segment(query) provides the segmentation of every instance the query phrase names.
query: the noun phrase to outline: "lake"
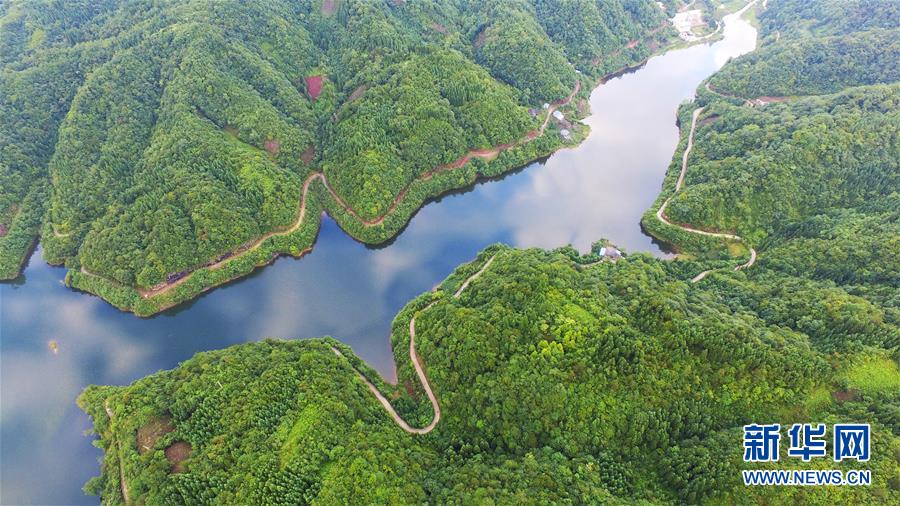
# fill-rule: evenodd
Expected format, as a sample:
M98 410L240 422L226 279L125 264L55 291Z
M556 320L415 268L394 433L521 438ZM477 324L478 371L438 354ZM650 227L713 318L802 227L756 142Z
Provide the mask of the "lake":
M196 300L146 320L119 311L98 298L70 290L62 284L66 269L46 265L38 248L20 279L0 285L0 493L0 503L98 504L98 498L85 496L80 489L87 479L99 473L100 452L83 433L91 426L88 417L75 406L75 398L87 384L126 384L155 371L172 368L196 353L269 337L301 338L331 335L352 346L356 353L390 380L396 376L388 338L392 319L408 300L440 283L458 264L471 261L480 250L496 241L521 247L555 248L570 243L585 253L592 242L604 236L630 252L642 251L666 255L640 228L640 216L654 201L679 138L674 116L679 103L690 99L699 83L730 59L755 48L756 31L749 23L733 19L726 24L724 41L671 51L648 61L642 68L616 78L597 88L591 96L590 136L577 148L564 150L498 180L484 182L426 205L394 242L379 248L369 248L353 240L326 217L313 252L301 259L282 258L246 278L217 289ZM59 345L54 354L49 341Z

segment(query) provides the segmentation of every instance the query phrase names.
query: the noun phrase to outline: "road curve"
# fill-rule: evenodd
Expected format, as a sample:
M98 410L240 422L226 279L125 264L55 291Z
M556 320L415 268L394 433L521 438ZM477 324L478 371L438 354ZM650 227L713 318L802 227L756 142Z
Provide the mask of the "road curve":
M749 249L750 253L750 257L748 261L735 267L735 271L748 268L754 265L757 257L757 251L743 238L734 234L710 232L671 222L665 215L665 210L668 205L674 196L674 195L667 198L657 211L656 216L659 220L665 224L685 231L690 233L739 241L745 243ZM681 168L679 176L676 182L675 193L679 192L682 188L688 164L688 160L693 147L694 136L696 129L697 120L705 107L699 107L693 111L687 146L683 154ZM700 273L691 280L691 282L697 282L705 278L715 268Z
M234 259L261 246L263 242L272 237L290 234L296 231L303 223L306 212L306 205L310 184L318 178L334 201L346 212L366 227L380 226L397 208L415 182L428 180L441 172L460 168L473 158L480 158L490 160L496 157L500 152L529 143L543 135L555 110L570 103L580 90L581 82L577 80L575 86L568 96L550 104L546 111L546 116L539 128L526 133L524 137L512 143L504 144L488 149L472 149L467 154L453 162L439 166L421 175L399 192L390 206L382 216L372 219L367 219L359 215L331 186L323 172L314 172L304 182L298 207L297 218L287 229L273 230L231 252L223 258L183 273L184 275L173 281L165 281L147 289L132 287L145 299L163 294L187 281L197 269L204 268L215 270ZM91 272L82 265L80 272L85 275L102 278L112 283L119 284L102 275ZM301 251L298 257L311 251L311 247Z
M430 385L420 358L415 349L416 325L416 314L410 319L409 328L409 356L421 384L432 406L434 415L431 422L426 426L421 428L413 427L398 414L389 401L368 378L355 368L353 370L369 389L399 427L408 433L422 435L430 433L439 423L441 416L441 411L439 403ZM452 298L457 298L468 288L470 284L484 273L497 256L491 256L478 271L464 281L458 290L453 294ZM345 358L343 354L335 347L330 348L338 357ZM434 301L421 310L420 314L435 305L438 301Z

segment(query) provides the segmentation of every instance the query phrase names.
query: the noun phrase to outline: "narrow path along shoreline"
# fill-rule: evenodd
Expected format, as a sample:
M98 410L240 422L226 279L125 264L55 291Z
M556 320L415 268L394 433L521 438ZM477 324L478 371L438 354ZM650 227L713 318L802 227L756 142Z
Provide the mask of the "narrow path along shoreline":
M124 465L122 459L121 445L118 439L116 439L115 443L117 447L117 453L119 468L120 486L120 490L123 496L123 499L126 505L130 503L129 492L125 478ZM109 400L108 398L104 400L104 408L111 426L113 417L113 412L109 405ZM110 430L112 433L112 429L110 426Z
M729 99L744 100L743 106L756 107L764 106L771 103L777 103L786 102L797 98L801 98L803 96L761 96L756 98L750 99L734 95L723 93L712 88L709 82L705 82L705 89L709 92L718 96Z
M441 408L425 373L419 356L415 349L416 325L416 314L410 319L409 328L409 356L419 380L432 406L433 414L432 420L427 426L420 428L413 427L398 414L390 402L366 376L351 365L354 371L365 384L399 427L408 433L422 435L427 434L433 430L439 422L441 417ZM496 255L489 258L479 270L464 281L451 297L458 298L469 287L471 283L482 275L492 263L496 257ZM331 350L339 357L346 358L338 349L332 346ZM434 301L422 309L419 313L426 311L440 301Z
M306 204L311 183L316 179L320 179L324 187L339 206L366 227L381 225L396 209L406 196L412 185L419 181L428 181L438 173L460 168L474 158L489 160L496 158L501 152L529 143L543 135L555 111L559 108L569 104L581 89L581 82L576 80L576 85L568 96L551 104L546 111L546 117L539 128L526 133L524 137L515 142L504 144L487 149L472 149L467 154L453 162L439 166L418 177L398 193L388 210L380 218L366 219L360 216L331 186L323 172L314 172L304 182L299 202L297 218L288 228L281 230L273 230L215 261L178 275L178 279L160 283L150 288L128 287L134 289L145 299L164 294L187 281L195 271L204 268L214 270L250 251L257 249L268 239L274 236L288 235L296 231L303 224L306 213ZM84 275L103 279L118 286L123 285L102 275L92 272L82 265L79 271ZM300 257L311 251L313 247L308 247L295 256Z
M748 246L750 253L750 257L748 261L735 267L736 271L748 268L754 265L757 257L757 251L743 238L734 234L704 231L692 227L671 222L665 214L665 209L675 195L668 197L656 212L656 217L665 224L682 230L691 233L740 241ZM697 120L705 107L699 107L693 111L692 116L687 145L683 154L681 168L679 176L677 180L674 193L677 194L682 188L688 164L688 160L693 147L694 133L695 135ZM716 268L701 272L690 281L695 283L703 279Z
M316 172L310 174L304 182L298 207L297 219L286 229L275 229L252 241L224 254L217 259L185 271L168 274L167 280L148 288L142 288L123 284L104 275L92 272L82 265L80 272L84 275L98 278L121 288L134 289L144 300L165 294L189 280L194 273L202 269L215 270L248 252L257 249L268 239L274 236L288 235L296 231L304 222L309 185L316 179L320 179L325 189L331 197L346 213L354 218L364 227L380 226L397 209L414 183L431 179L438 173L462 167L473 158L492 160L502 151L523 145L543 135L552 117L552 113L560 107L568 105L580 90L581 82L577 80L575 87L568 96L551 104L540 127L527 133L518 141L501 145L486 149L473 149L460 158L453 162L439 166L419 176L398 193L391 205L383 215L377 218L367 219L359 215L332 187L324 173ZM608 74L598 80L596 84L601 85L611 78L644 64L646 60L639 64L627 67ZM229 281L243 277L247 273L242 273L225 280L203 288L201 292L208 291ZM743 8L729 16L740 16L759 0L751 0ZM312 251L311 245L293 256L298 258ZM269 262L286 253L278 252L265 263ZM726 25L723 20L717 28L716 33ZM181 302L177 301L167 305L164 309ZM692 41L692 45L701 41Z
M420 358L415 348L416 326L416 314L410 319L409 328L409 356L419 380L432 406L434 415L431 422L423 428L413 427L398 414L390 402L369 379L351 364L349 365L381 404L397 425L407 433L421 435L430 433L437 425L441 418L441 408L428 379ZM116 439L117 454L119 467L120 488L125 504L130 504L129 492L125 478L125 473L120 442ZM464 281L451 298L459 298L466 289L489 268L495 259L496 255L489 258L480 269ZM104 409L111 425L113 417L113 412L109 405L108 397L104 402ZM334 354L341 358L346 358L340 350L332 346L330 348ZM419 311L419 313L426 311L441 301L437 300L432 302Z

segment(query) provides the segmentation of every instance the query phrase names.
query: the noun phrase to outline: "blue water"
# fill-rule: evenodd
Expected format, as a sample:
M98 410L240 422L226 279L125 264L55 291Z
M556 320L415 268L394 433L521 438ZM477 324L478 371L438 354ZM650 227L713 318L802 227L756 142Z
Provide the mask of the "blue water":
M301 338L331 335L352 346L356 353L391 380L395 374L389 340L391 319L408 300L440 283L458 264L472 260L479 250L497 241L516 246L553 248L570 243L584 252L597 238L606 237L627 250L665 254L640 230L639 218L655 199L677 143L675 111L680 102L690 99L697 85L732 57L754 49L756 32L747 22L729 22L723 41L670 52L650 60L643 68L605 83L591 94L591 136L579 147L563 151L497 181L489 181L425 206L393 243L376 250L357 243L326 218L313 252L300 260L282 258L249 277L217 289L194 301L147 320L120 312L98 298L70 290L61 284L66 271L43 263L39 249L18 281L0 284L0 490L1 504L98 504L98 498L83 495L81 485L99 471L100 452L83 433L91 426L87 417L75 406L75 398L87 384L126 384L155 371L172 368L197 352L270 337ZM47 343L57 340L59 353L54 354Z

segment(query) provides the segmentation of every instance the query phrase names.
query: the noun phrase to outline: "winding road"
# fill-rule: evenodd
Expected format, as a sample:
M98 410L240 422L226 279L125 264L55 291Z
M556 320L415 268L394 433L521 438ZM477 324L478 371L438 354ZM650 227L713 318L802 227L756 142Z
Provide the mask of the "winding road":
M750 253L750 257L748 261L735 267L735 271L740 270L753 266L757 257L757 251L743 238L734 234L710 232L671 222L665 214L665 210L675 194L667 198L657 211L656 216L659 220L665 224L691 233L708 236L734 240L742 242L749 248ZM676 182L675 195L680 191L683 185L688 164L688 160L693 147L694 135L696 130L697 120L705 107L699 107L693 111L687 146L683 154L680 174ZM717 269L710 269L700 273L690 281L697 282L703 279L711 272Z
M353 366L351 366L358 376L362 380L388 413L397 425L407 433L423 435L432 431L440 421L441 415L440 406L426 375L420 358L415 349L416 325L416 314L410 319L409 328L409 356L421 384L432 406L434 415L431 422L426 426L421 428L413 427L398 414L390 402L369 379ZM469 287L471 283L483 274L493 262L496 256L491 256L478 271L464 281L452 297L457 298ZM421 310L420 313L427 310L440 301L434 301ZM337 348L331 347L332 351L338 356L343 358L344 356Z
M271 231L217 260L203 265L196 269L182 273L176 280L163 282L149 288L132 287L145 299L164 294L185 282L200 268L215 270L241 255L258 248L270 237L291 234L300 228L306 215L306 204L311 183L319 178L324 187L339 206L366 227L381 225L396 209L416 182L427 181L439 173L460 168L475 157L490 161L495 158L503 151L524 145L542 136L550 122L553 114L558 108L569 104L580 90L581 82L576 80L576 85L568 96L551 104L546 110L546 116L539 128L526 133L524 137L515 142L501 145L488 149L472 149L467 154L451 163L439 166L418 177L398 193L391 205L381 217L370 219L363 218L346 202L342 199L332 187L323 172L314 172L304 182L299 203L297 217L291 225L285 229ZM104 279L117 286L121 284L102 275L91 272L85 267L81 265L80 272L85 275ZM313 247L308 247L295 256L300 257L311 251Z
M419 380L432 406L434 414L431 422L426 426L421 428L413 427L398 414L390 402L371 381L351 364L351 368L366 385L399 427L407 433L422 435L430 433L439 423L441 416L440 406L426 375L420 358L415 349L416 325L416 315L410 319L409 328L409 355ZM125 476L125 472L120 441L115 439L118 459L120 483L120 490L126 505L131 503ZM474 281L484 273L493 262L497 255L489 258L479 270L464 281L457 291L451 297L458 298L470 285ZM108 397L104 402L104 408L111 425L113 417L113 412L109 405ZM332 346L331 349L338 357L345 358L341 351ZM434 300L419 312L424 312L439 302Z

